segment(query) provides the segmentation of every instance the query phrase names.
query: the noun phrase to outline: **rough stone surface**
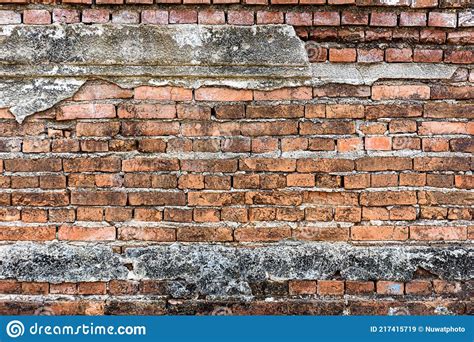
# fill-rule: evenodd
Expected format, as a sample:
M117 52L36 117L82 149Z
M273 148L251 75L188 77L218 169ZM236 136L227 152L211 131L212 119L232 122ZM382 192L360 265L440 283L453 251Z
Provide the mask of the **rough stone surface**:
M337 274L348 280L366 280L383 279L401 281L411 280L415 271L421 268L448 280L464 280L472 278L474 274L473 249L453 246L442 248L397 246L377 247L352 246L344 243L287 243L242 247L237 247L208 244L195 244L191 245L177 244L127 248L125 256L115 255L109 247L98 244L91 246L75 246L62 243L39 244L20 243L0 247L0 279L13 278L24 281L75 282L84 281L106 281L112 279L139 279L169 280L168 291L174 297L183 297L194 291L200 294L222 297L249 296L253 293L248 283L269 280L308 279L329 279ZM128 271L124 264L133 264L133 271Z
M128 270L120 262L119 256L113 253L111 248L103 245L90 245L86 247L69 245L62 243L41 244L27 243L19 243L12 245L6 245L0 246L0 278L4 279L13 278L25 281L43 281L60 283L66 281L89 281L106 280L126 277Z
M243 247L233 247L213 245L185 245L175 244L167 246L154 246L143 248L131 248L127 250L127 256L134 265L134 274L136 278L163 279L183 279L196 284L200 293L209 295L226 296L251 294L248 282L253 281L295 279L327 279L339 273L345 278L351 280L364 280L385 279L403 281L410 280L417 268L422 268L447 279L467 279L473 277L473 250L457 247L440 248L395 246L383 247L358 247L347 244L311 243L296 243L294 244L275 244L267 246Z
M57 103L71 96L87 81L73 78L38 78L32 79L19 79L0 80L0 108L10 108L11 113L14 114L18 122L22 122L27 116L39 111L49 109Z
M107 25L91 25L76 24L72 25L28 26L13 26L5 27L0 30L1 53L0 58L1 63L15 64L84 65L84 64L105 66L118 64L168 66L196 65L217 66L233 65L256 66L272 66L276 65L301 66L307 63L307 58L303 43L296 37L293 27L285 25L266 25L250 27L236 26L176 25L171 26Z

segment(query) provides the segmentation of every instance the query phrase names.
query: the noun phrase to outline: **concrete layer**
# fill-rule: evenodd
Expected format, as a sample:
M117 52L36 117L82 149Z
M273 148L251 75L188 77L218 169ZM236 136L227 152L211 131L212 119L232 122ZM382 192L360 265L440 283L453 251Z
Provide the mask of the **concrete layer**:
M307 56L302 42L297 37L293 28L288 25L235 26L229 25L173 25L167 26L145 25L113 25L109 24L97 25L74 24L70 25L27 26L23 25L0 27L0 62L10 64L34 65L47 64L52 68L56 65L82 66L93 65L109 66L124 65L180 66L224 66L228 65L257 66L301 66L307 64Z
M0 26L0 108L9 108L19 123L28 116L50 108L62 100L71 96L88 80L103 79L127 88L145 84L160 85L168 84L192 88L204 86L224 86L237 88L269 90L284 87L309 86L327 83L370 84L381 79L448 79L455 73L457 66L437 64L380 64L372 65L319 63L310 65L303 42L296 35L293 27L286 25L234 26L176 25L164 26L142 25L91 25L76 24L72 25L42 25L38 26L12 25Z
M288 243L239 246L212 244L185 244L157 245L145 247L128 247L125 255L114 254L109 246L98 244L87 246L77 246L64 243L49 243L43 244L21 243L0 246L0 278L27 281L47 281L51 282L88 281L118 279L150 279L171 281L168 290L174 297L183 297L191 290L199 294L222 297L243 296L251 295L250 283L266 280L309 279L330 279L335 275L351 280L373 280L377 279L407 281L412 279L414 273L419 267L444 279L455 280L466 280L474 278L474 249L466 246L438 246L434 247L420 246L355 246L345 243ZM131 265L131 270L126 269L125 265Z

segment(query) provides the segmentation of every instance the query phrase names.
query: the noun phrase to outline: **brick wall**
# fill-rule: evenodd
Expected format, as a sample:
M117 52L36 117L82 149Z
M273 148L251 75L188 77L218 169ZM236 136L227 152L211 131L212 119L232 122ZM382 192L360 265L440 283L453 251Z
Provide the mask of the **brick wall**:
M18 123L8 108L0 109L0 239L4 248L27 248L21 253L1 252L0 313L7 314L473 314L472 241L474 237L473 204L474 69L474 13L470 1L434 0L307 0L202 1L96 0L39 1L0 0L0 25L99 24L103 23L160 25L183 24L238 25L290 24L306 44L310 62L324 67L333 63L355 63L361 67L402 63L458 66L452 77L441 79L385 76L383 70L375 82L360 83L333 81L270 90L216 86L187 87L143 85L123 88L111 82L89 79L73 96ZM82 267L99 268L104 250L112 251L108 259L119 260L120 274L97 275ZM71 276L57 275L51 265L77 271ZM218 255L238 258L238 267L226 265ZM144 258L154 248L165 248L159 258ZM86 256L79 259L67 248L83 248ZM214 273L207 273L216 263L223 266ZM300 253L288 262L293 247ZM339 258L357 253L338 265ZM37 255L26 252L49 248ZM169 265L159 264L162 257Z

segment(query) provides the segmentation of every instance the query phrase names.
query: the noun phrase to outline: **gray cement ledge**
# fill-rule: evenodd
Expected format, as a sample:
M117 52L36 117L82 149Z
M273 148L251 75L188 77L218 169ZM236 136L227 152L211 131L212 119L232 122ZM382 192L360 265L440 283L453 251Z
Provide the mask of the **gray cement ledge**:
M148 279L176 281L176 296L183 290L183 279L185 284L193 284L200 294L215 296L244 296L251 295L250 282L269 280L308 279L328 279L337 274L348 280L370 280L381 279L386 280L409 281L417 269L422 268L446 280L471 280L474 276L474 248L454 245L428 246L355 246L345 243L335 243L293 242L238 246L206 243L198 244L162 244L145 247L129 247L124 255L113 253L110 246L95 243L75 245L59 242L42 244L34 243L18 243L0 246L0 279L16 279L22 281L72 282L83 281L107 281L113 279ZM126 265L132 265L131 270L127 269Z
M20 123L28 116L50 108L59 102L72 96L88 80L101 79L115 83L124 88L131 88L141 85L173 85L190 88L205 86L223 86L242 89L270 90L285 87L310 86L327 83L370 84L381 79L405 79L416 80L449 79L459 66L439 64L414 64L398 63L368 65L352 64L309 63L304 44L297 36L292 26L284 25L233 26L179 25L160 26L148 25L116 25L106 24L86 25L82 24L64 25L0 25L0 108L9 108Z

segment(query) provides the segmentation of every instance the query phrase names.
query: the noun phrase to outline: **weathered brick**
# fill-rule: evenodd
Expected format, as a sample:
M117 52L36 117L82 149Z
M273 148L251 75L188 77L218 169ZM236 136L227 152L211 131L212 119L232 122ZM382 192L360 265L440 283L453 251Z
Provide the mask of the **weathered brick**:
M57 113L56 120L92 119L97 119L114 118L116 115L115 110L115 106L110 104L96 104L90 103L88 104L78 104L64 105L59 107Z
M221 242L232 241L233 239L232 229L223 227L219 228L199 227L185 227L177 229L177 240L185 242L206 242L204 241Z
M195 99L198 101L251 101L253 98L253 94L251 90L243 90L226 88L208 87L203 87L195 90Z
M100 241L115 240L116 232L114 227L107 226L103 227L83 227L71 225L61 225L58 230L58 239L61 240L86 241Z
M313 280L293 280L289 282L289 294L292 295L306 295L315 294L317 291L317 282Z
M50 241L56 239L56 230L55 226L22 226L24 227L16 226L0 226L0 240L5 241Z
M137 192L129 193L128 198L129 204L134 206L147 205L184 205L186 198L185 194L181 192Z
M51 23L51 15L49 11L45 10L35 9L30 9L32 10L27 10L23 11L23 20L24 24L35 25L46 25Z
M317 282L317 292L319 295L326 296L342 296L344 293L344 283L343 281L333 280L321 280Z
M112 137L118 134L120 130L120 122L95 122L91 123L87 122L78 122L76 126L76 133L78 137L87 136L108 137Z
M236 241L243 242L259 241L260 242L270 242L283 240L289 238L291 235L291 228L258 228L246 227L244 228L237 228L234 233Z
M417 199L416 192L412 191L378 191L376 192L365 192L361 194L360 199L360 204L366 206L377 206L400 205L411 205L417 203Z
M107 205L111 205L124 206L127 201L127 194L122 192L112 191L71 191L71 204L86 205L96 205L100 206Z
M41 207L45 206L52 207L61 206L65 206L69 204L69 195L65 192L17 192L12 194L11 199L12 205L25 206Z
M382 241L386 240L393 241L402 241L407 240L409 235L409 231L408 227L390 226L356 226L351 228L351 237L353 240L372 241Z
M61 159L55 158L44 158L40 159L23 159L4 160L4 170L12 172L56 172L62 170L62 163Z
M372 99L376 100L389 99L430 99L430 88L425 85L375 85L372 88Z
M120 158L116 157L94 157L90 158L83 158L63 159L64 171L67 172L119 172L121 169L121 162Z
M404 284L400 282L385 281L381 280L376 282L376 290L378 294L389 295L403 295L404 293Z
M449 227L443 226L410 226L410 239L417 240L433 241L442 240L448 241L451 240L467 240L467 228L464 226L453 226Z
M176 240L176 234L175 229L168 228L150 227L120 227L117 232L119 240L123 240L128 241L132 240L151 241L167 242L171 242Z

